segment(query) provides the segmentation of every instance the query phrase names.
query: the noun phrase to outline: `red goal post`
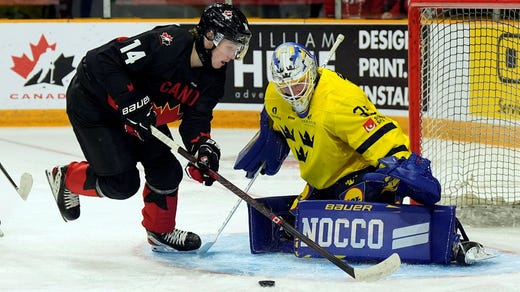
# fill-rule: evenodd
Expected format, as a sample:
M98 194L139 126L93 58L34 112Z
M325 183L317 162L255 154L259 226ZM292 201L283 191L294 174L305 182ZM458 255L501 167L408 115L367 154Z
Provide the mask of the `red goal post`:
M466 208L488 209L498 206L502 210L512 207L510 212L518 214L520 205L520 0L471 0L439 1L411 0L408 9L409 51L408 69L409 73L409 125L412 150L420 153L431 160L433 173L440 180L443 190L441 203Z

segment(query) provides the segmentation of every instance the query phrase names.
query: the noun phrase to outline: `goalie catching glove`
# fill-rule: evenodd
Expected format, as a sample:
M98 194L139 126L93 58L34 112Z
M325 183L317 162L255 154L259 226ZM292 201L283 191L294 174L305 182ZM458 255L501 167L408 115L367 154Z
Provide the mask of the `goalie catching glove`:
M413 152L408 159L404 158L398 158L391 156L379 159L381 167L374 172L368 173L364 175L363 179L374 188L379 189L383 192L389 191L395 193L396 197L396 201L400 201L403 197L408 196L419 203L426 205L432 205L438 202L441 197L441 187L439 182L432 174L429 160Z
M191 163L187 165L187 174L193 179L201 183L203 183L207 186L211 186L215 180L206 170L210 169L217 172L219 168L219 161L221 154L219 145L215 141L210 138L204 136L200 136L197 142L191 145L190 153L195 157L196 161L195 165Z
M156 114L153 109L151 99L147 96L136 98L137 93L133 91L120 96L117 103L119 112L124 119L125 127L125 131L137 137L143 141L152 137L150 127L156 124Z

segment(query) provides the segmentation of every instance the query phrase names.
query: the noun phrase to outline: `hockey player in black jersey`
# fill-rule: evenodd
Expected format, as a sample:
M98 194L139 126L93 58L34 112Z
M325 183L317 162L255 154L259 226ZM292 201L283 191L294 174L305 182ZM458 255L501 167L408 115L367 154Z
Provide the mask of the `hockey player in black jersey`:
M77 71L67 90L67 113L86 160L55 167L46 171L50 186L64 221L76 220L80 214L80 195L122 200L133 196L140 188L140 175L136 166L139 161L145 169L143 195L144 203L142 224L147 232L148 240L154 251L185 251L199 248L201 241L197 234L176 229L176 214L179 185L183 176L183 168L169 148L150 134L152 124L171 137L167 124L180 119L179 132L185 146L197 159L197 163L188 165L186 169L190 177L210 187L214 181L206 172L207 168L217 171L219 167L220 151L218 144L210 137L212 112L224 92L226 66L230 61L242 59L246 53L251 35L247 19L241 11L232 5L217 3L205 8L197 26L189 31L174 25L158 27L129 38L118 38L89 51L77 67Z

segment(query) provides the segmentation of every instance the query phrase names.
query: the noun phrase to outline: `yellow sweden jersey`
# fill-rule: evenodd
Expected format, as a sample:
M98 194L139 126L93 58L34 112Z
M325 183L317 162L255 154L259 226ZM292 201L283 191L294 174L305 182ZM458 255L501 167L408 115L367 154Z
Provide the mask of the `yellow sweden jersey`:
M394 120L380 114L361 89L351 82L342 78L336 73L320 67L319 72L321 76L311 99L308 117L300 118L293 112L290 104L285 101L276 91L272 82L268 85L265 98L265 108L274 123L274 129L283 133L294 157L299 161L301 177L311 185L318 189L328 188L341 178L353 172L372 166L378 166L378 159L392 154L398 157L410 155L409 149L409 138Z

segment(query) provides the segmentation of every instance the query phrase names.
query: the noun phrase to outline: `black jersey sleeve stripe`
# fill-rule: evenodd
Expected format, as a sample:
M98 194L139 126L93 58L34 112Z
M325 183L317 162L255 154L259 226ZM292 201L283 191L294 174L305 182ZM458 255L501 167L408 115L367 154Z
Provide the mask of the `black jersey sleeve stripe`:
M397 153L402 152L409 151L407 147L404 145L400 145L396 147L395 147L389 151L387 155L385 157L391 156Z
M362 154L366 151L383 136L390 131L397 128L393 123L390 123L385 125L379 129L364 142L355 150L360 154Z

